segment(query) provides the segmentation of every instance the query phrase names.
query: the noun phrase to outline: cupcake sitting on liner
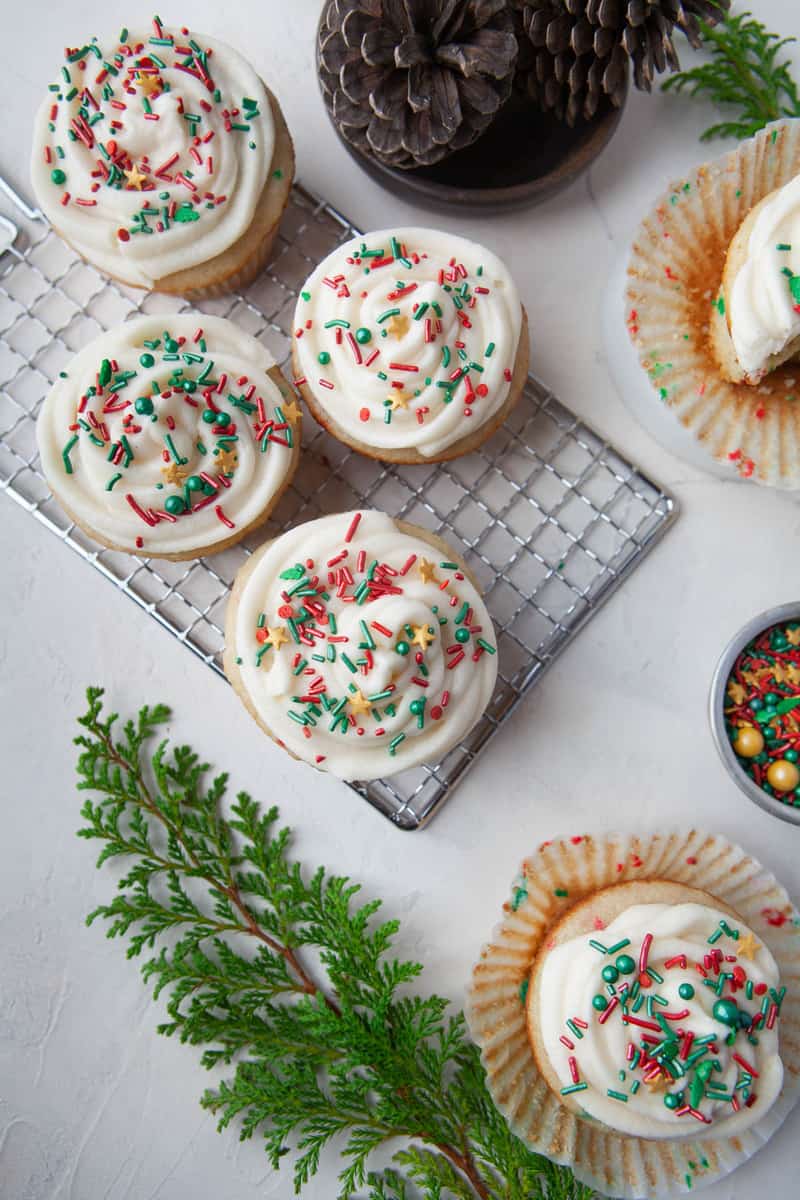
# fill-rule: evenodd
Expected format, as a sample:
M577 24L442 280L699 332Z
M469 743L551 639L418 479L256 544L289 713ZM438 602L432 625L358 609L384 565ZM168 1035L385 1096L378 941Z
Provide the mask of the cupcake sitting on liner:
M444 461L473 451L491 436L516 404L526 381L529 355L527 319L511 274L499 258L485 247L441 231L419 228L398 228L360 235L335 250L318 266L303 286L296 308L293 353L295 380L316 420L336 438L361 453L381 461L413 463Z
M58 233L90 263L122 283L194 298L210 297L247 285L264 267L290 191L294 168L292 143L278 103L247 62L231 47L197 32L163 27L156 18L150 31L124 28L116 38L96 39L67 48L61 68L35 118L31 179L38 203Z
M295 757L346 780L371 780L442 758L477 724L491 698L497 675L497 646L491 620L475 584L458 556L435 534L376 511L359 511L323 517L294 528L256 550L237 574L226 615L224 671L259 726Z
M161 315L135 318L93 340L68 364L45 399L37 421L37 438L43 471L56 499L71 518L96 541L113 549L176 560L199 557L232 546L268 517L291 480L300 455L301 410L266 348L225 319L196 314Z
M467 1010L471 1031L481 1048L489 1089L517 1135L532 1149L572 1168L578 1178L605 1195L661 1200L720 1179L762 1147L800 1099L800 918L777 880L739 848L719 836L695 831L646 837L580 836L545 843L523 865L501 923L474 969Z
M800 119L776 122L720 158L698 168L671 185L639 226L629 255L624 318L637 355L653 386L652 406L664 406L665 413L647 410L642 419L672 448L685 443L700 457L754 482L790 490L800 490L800 363L793 361L800 345L800 222ZM672 431L670 417L684 428Z

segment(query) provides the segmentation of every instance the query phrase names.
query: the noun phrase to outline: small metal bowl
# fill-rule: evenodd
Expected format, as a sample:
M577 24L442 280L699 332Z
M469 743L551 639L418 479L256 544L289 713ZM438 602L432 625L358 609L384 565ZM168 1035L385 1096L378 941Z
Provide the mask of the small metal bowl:
M726 686L733 666L740 654L755 636L775 625L792 620L800 620L800 600L769 609L753 618L731 639L719 660L712 679L709 700L709 716L713 737L720 756L730 776L740 789L761 808L780 819L800 826L800 809L776 799L765 792L752 781L742 767L731 745L725 728L724 705Z

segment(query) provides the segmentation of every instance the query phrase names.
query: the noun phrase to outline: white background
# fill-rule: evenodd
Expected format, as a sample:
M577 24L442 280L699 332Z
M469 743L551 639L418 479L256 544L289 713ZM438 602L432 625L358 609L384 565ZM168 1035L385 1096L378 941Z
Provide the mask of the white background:
M518 214L477 219L424 213L382 191L358 171L334 138L318 94L313 63L317 0L194 1L160 8L165 23L190 23L243 49L279 96L296 144L299 176L365 228L426 221L484 241L512 263L530 317L533 367L559 394L678 494L684 513L664 543L581 635L495 741L453 800L426 832L402 835L337 782L295 764L262 736L227 685L8 499L0 499L0 551L3 615L0 643L2 833L0 837L0 1198L10 1200L169 1200L212 1195L232 1200L291 1195L289 1172L273 1175L257 1142L239 1145L235 1129L218 1136L196 1101L209 1080L194 1051L156 1036L159 1013L118 944L83 926L84 914L114 891L113 870L93 871L94 847L73 836L79 822L71 740L87 682L102 682L123 712L160 699L175 707L171 734L190 741L265 803L278 801L302 859L353 875L403 923L398 950L427 964L423 982L460 1003L472 963L495 923L521 857L551 835L624 826L644 831L696 822L746 843L798 896L800 831L759 811L731 785L717 758L705 717L706 695L715 660L729 636L755 612L798 596L798 508L785 497L735 482L721 483L681 465L634 426L610 380L600 329L605 280L645 209L668 181L708 155L697 136L715 115L709 108L670 96L633 94L615 138L589 175L544 206ZM0 131L0 168L25 191L32 113L57 70L64 44L150 18L149 6L18 0L3 7L0 70L4 100ZM800 1121L796 1113L764 1153L706 1193L710 1200L789 1196ZM763 21L787 34L797 30L793 0L752 0ZM335 1196L336 1161L331 1156L306 1194L316 1200Z

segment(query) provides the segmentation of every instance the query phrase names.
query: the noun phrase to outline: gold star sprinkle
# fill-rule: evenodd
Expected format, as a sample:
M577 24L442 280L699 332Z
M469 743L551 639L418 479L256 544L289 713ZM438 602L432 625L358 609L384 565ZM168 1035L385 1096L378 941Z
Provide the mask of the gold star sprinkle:
M796 629L786 629L785 635L790 645L796 646L800 645L800 625Z
M399 409L407 409L408 405L408 400L412 398L410 393L400 389L393 389L391 393L386 398L390 404L392 411Z
M132 168L124 170L127 182L126 186L127 190L142 190L142 186L147 177L139 171L135 163Z
M350 707L350 712L356 716L369 712L371 708L369 701L364 696L361 691L357 689L354 693L348 696L348 703Z
M735 705L740 705L745 701L747 694L746 689L736 681L733 680L728 683L727 692L728 695Z
M162 89L162 79L156 74L148 74L140 74L137 76L136 83L143 95L149 96Z
M272 644L273 649L277 650L285 643L289 640L285 627L280 626L274 627L267 627L267 637L265 640Z
M300 419L302 415L302 411L293 398L287 403L282 405L281 410L283 413L286 421L292 425L296 424Z
M757 952L761 947L751 932L748 932L746 936L740 938L737 943L736 948L737 957L744 958L752 960Z
M161 473L164 480L167 483L173 484L180 487L183 483L187 476L187 472L181 468L180 464L170 461L169 465L161 468Z
M215 464L217 469L226 475L232 474L238 464L238 455L236 451L224 448L220 450L216 458Z
M665 1091L671 1081L664 1073L659 1073L654 1079L647 1081L647 1085L652 1092L658 1092Z
M408 317L404 315L394 315L390 320L387 327L389 333L394 337L398 339L405 335L408 330L410 322Z
M424 625L412 626L413 636L411 640L413 645L419 645L424 651L434 640L434 634L431 633L429 626Z
M423 582L439 582L435 573L435 565L424 558L421 558L417 563L417 567L420 577Z

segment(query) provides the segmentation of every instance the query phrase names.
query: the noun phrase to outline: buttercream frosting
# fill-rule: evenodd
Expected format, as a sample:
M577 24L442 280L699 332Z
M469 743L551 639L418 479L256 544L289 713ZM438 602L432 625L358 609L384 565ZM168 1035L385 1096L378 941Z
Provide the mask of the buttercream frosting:
M46 398L37 422L37 437L43 470L53 489L77 521L116 547L160 555L179 554L225 541L257 520L286 482L293 465L300 410L288 391L285 397L267 372L275 365L272 356L260 343L223 319L200 314L138 317L93 340L71 361Z
M476 589L457 564L450 561L421 536L400 529L390 517L376 510L326 516L288 531L265 548L243 585L233 623L227 629L228 653L235 654L244 692L266 727L296 756L346 780L374 779L423 762L435 763L473 727L491 698L497 674L496 644L490 617Z
M749 375L759 377L771 357L779 354L796 338L800 337L800 174L778 190L760 208L748 237L745 259L736 273L729 297L731 337L738 362Z
M377 231L348 241L323 260L304 285L296 309L295 354L301 377L318 403L351 438L376 448L413 449L430 457L472 433L497 413L508 397L521 330L522 310L518 292L508 269L495 254L475 242L423 227Z
M536 992L536 1020L549 1061L562 1085L562 1092L572 1096L586 1114L619 1131L648 1138L676 1139L739 1134L767 1112L781 1089L783 1070L778 1051L778 1018L784 992L773 956L742 922L701 903L633 905L600 932L573 938L545 952Z
M226 250L248 229L268 176L275 143L274 121L264 85L244 59L227 45L204 35L163 27L155 20L152 32L122 30L117 40L92 41L67 50L61 69L35 119L32 158L32 182L39 204L51 222L86 259L125 282L148 288L175 272L209 260Z

